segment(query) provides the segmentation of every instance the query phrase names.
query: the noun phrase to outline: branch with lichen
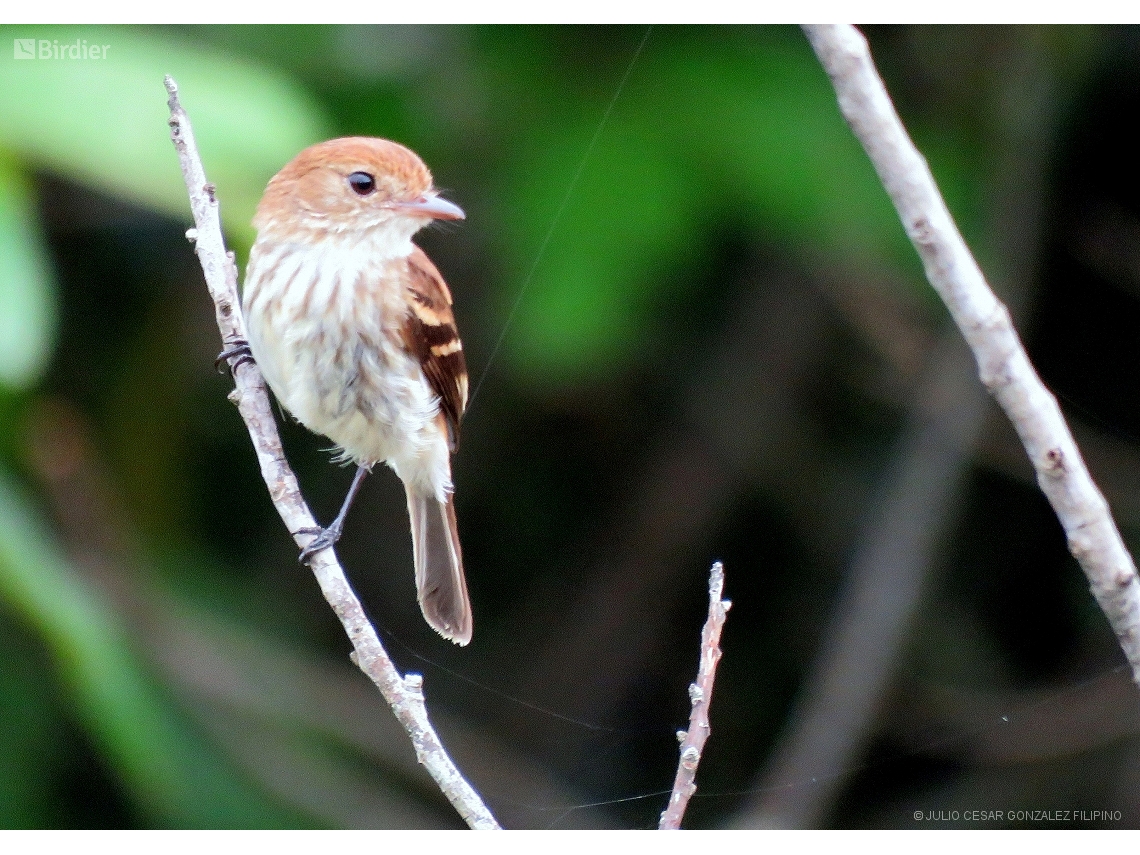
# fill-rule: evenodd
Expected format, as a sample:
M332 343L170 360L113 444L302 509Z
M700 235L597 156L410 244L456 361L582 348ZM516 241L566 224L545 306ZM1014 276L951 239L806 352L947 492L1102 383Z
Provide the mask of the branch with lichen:
M722 562L713 563L710 574L708 615L702 631L700 659L697 680L688 687L692 706L688 731L678 731L680 746L680 758L668 806L661 816L659 826L661 830L679 830L689 802L696 789L695 777L705 744L710 734L709 711L717 666L722 654L719 643L722 630L731 601L722 599L724 583L724 572Z
M1036 472L1038 482L1066 532L1069 548L1088 578L1092 592L1107 617L1132 668L1133 678L1140 685L1140 583L1134 562L1119 533L1107 503L1091 477L1054 396L1045 387L1030 362L1005 306L996 297L957 229L925 161L908 136L872 61L865 37L850 25L809 25L803 29L834 87L842 114L868 154L924 266L928 280L942 298L974 354L982 383L998 402L1014 426Z
M215 188L207 181L188 118L179 101L176 83L169 75L164 79L169 98L171 134L188 190L195 226L186 235L194 244L216 312L216 318L236 384L228 398L235 403L247 427L273 504L299 547L305 547L317 525L299 489L298 482L286 460L262 375L254 362L234 351L246 338L237 283L238 277L233 253L225 249ZM354 648L350 658L375 684L409 735L418 759L468 825L476 829L496 829L500 827L484 803L451 760L428 719L420 674L401 675L393 664L352 589L332 549L319 551L309 562L323 595L341 622Z

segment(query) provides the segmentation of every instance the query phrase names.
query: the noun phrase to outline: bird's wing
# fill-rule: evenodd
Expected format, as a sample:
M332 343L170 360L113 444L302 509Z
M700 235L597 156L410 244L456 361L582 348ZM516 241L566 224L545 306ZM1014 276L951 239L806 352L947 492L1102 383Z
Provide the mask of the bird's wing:
M446 420L452 451L458 444L459 424L467 403L468 393L468 377L465 359L452 308L452 298L448 287L437 268L420 248L415 247L408 260L410 273L407 285L409 311L403 330L405 344L410 352L416 355L433 390L440 398L440 409Z

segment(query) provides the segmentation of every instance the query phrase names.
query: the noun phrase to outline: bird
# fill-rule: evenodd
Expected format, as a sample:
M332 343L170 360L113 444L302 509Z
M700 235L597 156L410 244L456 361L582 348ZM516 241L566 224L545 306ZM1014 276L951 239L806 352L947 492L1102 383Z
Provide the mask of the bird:
M338 542L348 510L366 475L380 462L391 468L405 485L411 531L418 600L426 622L444 637L462 646L471 642L473 624L456 519L451 465L468 396L468 374L449 289L438 269L411 237L430 222L466 219L462 209L441 196L426 165L413 150L390 140L357 136L329 140L304 149L269 181L252 223L258 233L249 257L242 298L248 340L242 350L254 358L278 402L310 431L328 437L338 448L338 461L356 463L357 471L340 512L328 528L306 530L315 535L300 554L303 562Z

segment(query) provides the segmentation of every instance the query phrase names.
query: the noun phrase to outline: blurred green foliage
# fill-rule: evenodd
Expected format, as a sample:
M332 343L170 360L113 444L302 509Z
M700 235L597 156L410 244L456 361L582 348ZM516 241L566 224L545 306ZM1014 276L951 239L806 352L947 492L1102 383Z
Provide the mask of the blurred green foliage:
M6 158L0 156L0 308L0 385L18 390L40 379L49 359L56 329L55 289L42 239L38 229L33 200L24 175Z
M526 290L506 341L512 368L543 383L589 379L627 362L652 329L655 308L682 294L691 278L675 273L699 266L704 227L727 212L793 246L826 256L882 257L913 267L912 253L869 164L837 113L832 91L804 40L792 28L756 32L713 30L681 38L665 27L642 57L609 56L604 72L584 86L580 73L559 76L556 31L507 29L475 38L473 64L496 69L480 120L505 136L506 147L495 162L500 228L496 247L504 259L503 322L525 282ZM165 106L154 97L154 80L170 72L181 85L212 180L220 189L224 219L239 248L251 242L250 218L267 178L300 149L333 133L318 103L283 72L198 45L184 34L117 29L46 27L35 35L54 44L112 44L106 61L6 61L0 80L0 151L166 213L184 217L184 190L165 141L153 131L165 121ZM317 51L336 47L325 30L284 30L285 46L252 31L260 49L305 66ZM46 335L44 278L30 271L21 329L33 345ZM963 180L948 169L939 171L952 203ZM0 28L0 38L19 37L21 28ZM539 98L530 87L537 76L547 85ZM607 108L620 101L621 107L603 124ZM417 97L414 89L400 93L406 103ZM21 264L39 271L35 257ZM43 343L21 352L43 353Z
M728 564L729 596L743 589L725 636L758 626L726 660L723 709L753 711L725 721L731 746L759 764L799 672L856 522L789 523L806 506L856 508L891 452L917 366L882 370L874 336L828 320L799 365L762 366L793 388L776 412L810 415L786 434L824 449L807 464L785 434L766 469L686 439L676 457L654 455L689 428L717 370L752 378L743 362L708 366L732 350L743 310L824 268L867 277L917 319L903 333L926 342L945 320L871 166L842 121L828 82L798 29L782 27L0 27L0 656L0 734L0 826L316 827L370 822L445 825L455 820L423 781L400 735L373 738L383 727L346 678L331 689L291 659L293 647L343 658L344 642L271 511L244 433L208 363L219 343L185 231L190 207L168 131L163 75L174 76L219 199L230 246L243 256L253 237L250 219L267 179L306 145L335 135L376 134L414 147L469 220L421 237L451 282L474 381L488 376L457 463L461 529L478 613L475 645L438 654L448 667L531 699L565 679L557 643L540 634L566 616L594 566L604 579L641 511L629 486L659 483L638 468L694 466L674 498L700 525L660 562L696 566L735 549L748 557ZM886 31L888 81L966 236L987 254L994 129L978 104L998 80L960 94L954 74L907 67L907 37ZM390 617L401 638L423 631L413 603L404 505L381 473L370 481L341 547L367 605ZM681 627L647 662L628 694L610 699L604 686L576 686L554 718L596 701L599 719L656 707L683 719L697 630L672 619L690 606L680 584L632 610ZM513 740L541 746L542 727L494 716L469 685L439 681L428 692L452 718L456 741L494 791ZM244 676L232 661L211 664L209 691L156 665L164 602L212 616L196 628L202 639L256 638L259 661ZM321 516L336 505L346 473L329 468L321 444L283 419L288 452ZM644 758L631 749L622 773L568 760L547 773L570 793L625 784L646 791ZM106 61L15 60L5 46L15 38L110 45ZM749 442L764 431L746 400L722 416ZM518 760L515 790L529 797L549 781ZM743 787L752 771L733 755L724 790ZM254 701L242 692L286 674L311 688L308 699L283 677ZM900 338L889 312L869 321L889 343ZM674 764L671 723L652 762ZM1076 66L1060 36L1046 59ZM698 508L705 475L723 491ZM665 511L648 529L686 529ZM763 481L796 458L803 471ZM588 735L626 733L626 719ZM704 607L699 566L695 614ZM789 286L786 270L809 271Z
M218 758L185 721L137 659L113 610L72 570L26 500L12 487L9 476L0 470L0 597L37 631L50 650L60 680L83 725L117 771L147 825L192 828L234 828L290 826L304 821L301 815L278 806ZM6 744L0 791L11 793L27 787L25 777L38 768L44 735L31 732L22 744ZM35 827L43 819L21 813L19 799L0 801L0 827ZM9 737L22 734L20 726L7 729ZM7 710L20 710L20 703L4 705Z
M497 67L514 62L504 76L517 85L538 75L552 82L550 96L525 103L526 93L508 90L492 101L502 112L500 123L525 112L528 117L506 171L500 253L513 261L506 281L529 283L508 339L514 369L542 383L576 381L618 370L647 343L659 307L684 296L695 280L688 272L707 263L708 229L728 217L741 219L740 227L760 230L793 251L817 254L822 258L890 258L904 267L913 267L913 254L871 166L836 110L834 92L798 31L778 28L762 32L708 30L679 39L666 27L651 48L638 55L620 92L627 56L613 57L591 87L592 98L582 99L574 77L557 75L558 52L542 37L520 44L501 36L490 41ZM622 106L602 125L606 105L604 80Z
M54 171L173 216L185 216L185 190L177 164L171 165L169 139L155 133L169 119L161 84L165 74L171 74L187 90L183 100L193 116L211 179L221 188L226 226L247 242L251 237L250 220L267 179L301 148L328 136L328 126L315 101L283 73L203 48L175 34L119 28L38 27L34 31L37 40L69 45L77 42L110 46L105 60L48 59L19 62L6 57L0 81L0 147L34 165ZM0 35L5 43L24 34L26 28L4 27Z

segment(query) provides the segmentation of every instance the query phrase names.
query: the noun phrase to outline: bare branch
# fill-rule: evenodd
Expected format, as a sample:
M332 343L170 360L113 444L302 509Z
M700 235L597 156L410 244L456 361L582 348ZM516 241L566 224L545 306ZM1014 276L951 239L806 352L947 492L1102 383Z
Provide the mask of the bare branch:
M1055 399L1037 375L1012 324L1008 310L995 296L957 229L925 161L907 135L873 63L864 37L849 25L809 25L804 31L836 90L841 111L871 159L925 267L927 278L943 299L976 358L982 382L1010 418L1037 473L1037 481L1056 512L1067 535L1069 547L1087 575L1094 595L1108 618L1131 665L1135 682L1140 683L1140 585L1133 560L1123 542L1104 498L1092 480Z
M317 553L310 564L324 596L340 620L354 647L351 660L374 682L410 736L419 762L425 766L444 794L471 828L496 829L500 827L481 799L449 757L429 722L422 690L422 675L400 675L388 656L331 549ZM187 115L180 104L175 81L168 75L164 82L169 95L171 133L188 190L196 228L186 234L194 243L215 308L218 325L226 349L246 340L233 253L226 252L214 186L207 182ZM271 499L298 546L305 547L313 535L302 530L316 528L316 522L306 504L284 455L261 372L251 360L230 356L236 387L230 394L248 428Z
M717 666L722 654L719 645L721 633L731 601L722 599L724 583L724 572L722 563L718 561L711 567L709 587L709 613L702 631L701 650L697 680L688 687L692 708L688 730L677 732L680 743L680 759L668 807L661 815L659 830L679 830L689 801L696 790L695 776L710 729L708 717Z

